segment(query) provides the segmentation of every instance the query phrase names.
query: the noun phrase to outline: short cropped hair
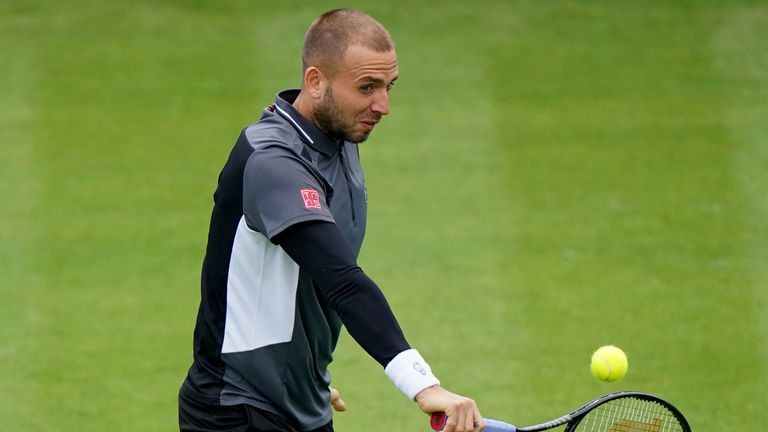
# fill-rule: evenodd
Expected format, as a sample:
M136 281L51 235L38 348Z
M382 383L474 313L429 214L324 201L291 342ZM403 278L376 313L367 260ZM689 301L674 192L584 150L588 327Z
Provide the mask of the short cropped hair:
M312 66L319 68L325 73L331 75L336 74L338 64L348 47L354 45L359 45L378 52L386 52L394 49L394 44L389 33L380 23L370 16L360 11L349 9L336 9L327 12L318 17L310 26L305 37L302 53L303 72Z

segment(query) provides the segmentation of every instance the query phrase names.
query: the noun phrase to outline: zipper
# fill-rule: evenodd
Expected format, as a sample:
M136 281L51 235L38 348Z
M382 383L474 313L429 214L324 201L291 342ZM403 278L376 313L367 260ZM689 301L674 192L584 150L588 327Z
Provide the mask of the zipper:
M346 180L349 197L351 210L351 214L353 226L356 226L356 221L355 202L353 196L352 187L349 174L347 168L343 154L344 150L344 145L339 147L339 158L342 169L343 174Z

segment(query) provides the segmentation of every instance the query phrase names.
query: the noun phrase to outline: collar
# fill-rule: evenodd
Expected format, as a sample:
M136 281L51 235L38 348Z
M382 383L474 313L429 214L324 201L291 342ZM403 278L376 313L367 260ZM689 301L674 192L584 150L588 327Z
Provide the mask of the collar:
M295 109L292 104L298 96L300 90L296 89L291 89L282 91L277 95L275 103L275 112L289 122L297 131L304 142L316 150L321 152L328 156L332 156L338 150L339 146L335 141L329 138L318 128Z

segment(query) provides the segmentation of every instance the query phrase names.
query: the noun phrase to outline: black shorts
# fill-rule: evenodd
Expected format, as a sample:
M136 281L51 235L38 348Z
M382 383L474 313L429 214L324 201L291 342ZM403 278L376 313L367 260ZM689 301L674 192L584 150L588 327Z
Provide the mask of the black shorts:
M179 426L181 432L301 432L283 418L273 413L262 410L249 405L238 405L232 406L210 405L197 400L184 394L183 389L179 394ZM310 432L333 432L332 421L325 425Z

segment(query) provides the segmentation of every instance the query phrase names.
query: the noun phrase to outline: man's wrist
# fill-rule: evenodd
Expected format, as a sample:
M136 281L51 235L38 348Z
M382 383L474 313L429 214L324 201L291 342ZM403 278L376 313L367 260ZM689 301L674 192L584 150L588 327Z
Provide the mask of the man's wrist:
M440 381L433 375L429 366L416 349L409 349L398 354L385 368L385 373L402 392L412 400L415 400L416 395L428 388L440 384Z
M432 393L436 390L440 388L441 388L440 384L436 384L422 390L422 391L418 392L414 398L414 399L417 403L421 404L421 399L422 399Z

